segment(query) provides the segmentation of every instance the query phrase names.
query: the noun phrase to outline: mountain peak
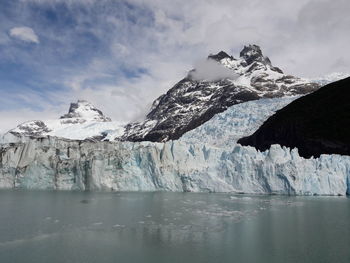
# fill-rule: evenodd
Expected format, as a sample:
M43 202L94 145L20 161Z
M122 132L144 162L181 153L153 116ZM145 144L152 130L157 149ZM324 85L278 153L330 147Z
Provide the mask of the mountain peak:
M257 61L258 62L260 62L266 65L271 65L271 62L269 58L264 56L261 50L260 46L254 44L252 45L244 46L243 50L240 53L240 57L244 59L246 61L247 65L249 65Z
M226 52L222 51L218 52L220 53L214 54L210 54L208 57L208 59L212 59L218 61L223 60L221 59L228 58L233 59L233 57L229 55Z
M69 112L66 114L60 117L60 119L64 119L66 121L64 122L82 123L89 120L89 121L94 120L92 121L108 122L112 120L108 117L104 116L104 115L101 110L97 109L93 104L85 100L79 100L75 103L71 103L70 105Z

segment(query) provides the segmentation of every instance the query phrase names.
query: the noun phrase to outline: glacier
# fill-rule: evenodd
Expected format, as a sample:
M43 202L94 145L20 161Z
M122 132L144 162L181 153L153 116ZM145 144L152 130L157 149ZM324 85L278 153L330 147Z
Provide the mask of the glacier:
M26 138L16 143L5 143L0 146L0 188L9 188L75 190L132 191L229 192L234 193L265 194L318 195L345 195L350 192L350 156L322 155L318 158L305 159L299 156L297 150L275 145L265 152L260 152L251 147L244 147L236 143L238 138L253 132L272 114L295 99L296 97L274 99L263 99L234 105L224 112L216 115L210 120L197 128L183 135L179 140L162 143L144 142L97 142L72 140L48 136L41 138Z

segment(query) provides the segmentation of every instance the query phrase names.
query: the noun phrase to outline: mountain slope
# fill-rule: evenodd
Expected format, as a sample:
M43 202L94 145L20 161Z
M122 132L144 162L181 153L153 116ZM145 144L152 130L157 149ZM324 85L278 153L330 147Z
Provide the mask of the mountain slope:
M282 70L272 65L270 59L264 56L260 48L254 44L244 47L237 59L222 51L215 55L210 55L207 60L192 71L165 94L159 97L153 104L151 110L144 121L127 125L121 140L130 141L166 141L180 138L184 133L197 127L210 119L216 114L224 111L232 105L261 98L270 98L309 93L318 89L320 85L298 78L284 74Z
M298 99L282 109L268 119L253 135L239 140L239 144L253 146L262 151L266 150L273 144L278 144L292 148L297 147L301 156L308 158L312 156L318 157L322 154L337 154L350 155L350 77L330 84L325 86L313 93Z

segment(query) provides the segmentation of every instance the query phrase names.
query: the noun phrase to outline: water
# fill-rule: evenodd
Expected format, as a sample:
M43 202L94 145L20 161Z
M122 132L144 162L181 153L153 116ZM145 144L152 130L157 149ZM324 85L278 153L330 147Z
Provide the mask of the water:
M155 193L109 193L63 192L0 191L0 262L52 263L57 262L96 262L100 263L109 262L182 262L313 262L350 262L350 199L343 197L292 197L270 196L235 196L227 194Z

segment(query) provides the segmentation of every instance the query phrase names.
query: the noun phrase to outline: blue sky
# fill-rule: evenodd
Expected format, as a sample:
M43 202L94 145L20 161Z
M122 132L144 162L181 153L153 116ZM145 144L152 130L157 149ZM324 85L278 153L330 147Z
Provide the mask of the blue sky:
M50 93L60 90L70 89L69 84L62 82L62 78L73 78L78 71L83 71L86 65L95 60L107 60L114 57L109 46L115 36L112 32L121 33L120 42L127 42L125 24L133 25L141 20L145 28L152 25L152 15L142 8L137 8L128 3L119 1L107 2L102 1L91 4L71 4L64 2L53 4L49 2L40 2L0 1L0 21L4 42L0 47L0 81L1 91L11 97L18 93L32 92L47 99L52 103L60 103L50 96ZM146 69L140 68L136 65L131 67L127 63L115 62L115 66L103 71L105 74L86 81L83 85L92 86L95 82L99 83L116 84L119 77L134 78L145 73ZM29 27L38 38L38 42L28 39L11 36L11 29L19 27ZM0 105L0 110L19 107L13 101ZM107 21L106 16L124 21L126 23L119 26ZM32 103L18 97L18 103L26 105ZM31 106L40 110L40 105L35 104Z
M244 44L255 43L259 44L275 65L292 74L307 77L321 76L336 71L348 71L350 56L348 48L350 21L348 14L350 4L344 0L332 1L328 0L320 1L301 0L297 1L259 0L195 0L189 1L171 0L127 0L123 1L93 0L0 0L0 133L25 120L55 118L67 111L70 102L80 99L88 99L113 119L125 122L142 118L153 100L167 90L184 76L196 62L209 54L224 50L236 56Z

